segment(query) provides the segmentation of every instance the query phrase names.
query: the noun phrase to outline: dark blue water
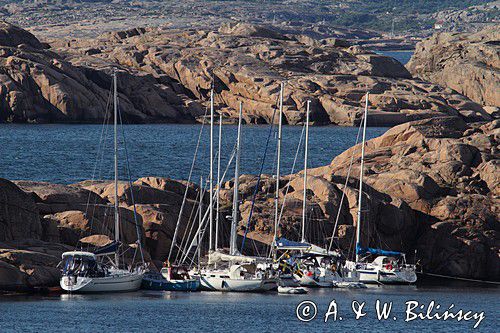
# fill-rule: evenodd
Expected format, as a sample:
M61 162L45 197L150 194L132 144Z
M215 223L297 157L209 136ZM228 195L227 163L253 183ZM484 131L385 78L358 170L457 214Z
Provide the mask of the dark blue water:
M498 317L500 293L495 289L456 289L444 288L428 289L406 287L375 287L365 290L336 290L332 289L314 290L307 295L279 295L275 293L259 294L229 293L187 293L139 291L135 293L91 296L65 295L52 297L18 296L0 297L0 326L2 332L207 332L382 332L418 332L422 333L453 332L498 332L500 321ZM443 311L453 304L455 310L484 312L485 318L476 330L472 329L476 321L462 321L416 320L406 323L405 302L415 300L426 305L433 300L438 303ZM296 306L304 300L314 301L317 306L317 317L308 323L300 322L296 317ZM392 309L389 319L380 321L376 318L375 303L378 298L383 302L393 302ZM364 307L365 316L356 321L350 306L353 300L367 303ZM324 317L332 300L336 300L338 312L337 321L333 321L333 315L325 324Z
M397 50L393 51L376 51L376 53L394 58L404 65L408 63L414 52L414 50Z
M0 124L0 177L15 180L29 180L70 183L92 178L94 173L96 179L111 179L113 157L111 128L105 127L107 131L102 149L98 149L100 141L102 125L24 125ZM132 179L147 176L158 176L187 180L201 125L163 125L128 125L124 127L131 174ZM316 167L329 164L334 157L355 144L358 128L328 126L330 127L311 127L310 132L309 166ZM244 126L242 137L241 172L255 174L259 173L269 131L269 126ZM282 173L290 173L299 140L301 136L302 127L294 126L286 126L283 130L282 161ZM206 177L208 173L209 147L209 129L206 125L203 133L198 162L195 167L193 180L198 181L200 176ZM222 166L226 165L235 143L237 126L227 125L223 127L222 155ZM276 142L275 135L271 137L264 172L272 174L276 161ZM119 153L121 178L126 180L125 152L122 144ZM367 137L372 138L383 134L388 128L367 128ZM303 169L302 152L296 170ZM215 127L215 142L217 142L217 127ZM232 167L228 177L232 177ZM98 166L95 173L94 168Z

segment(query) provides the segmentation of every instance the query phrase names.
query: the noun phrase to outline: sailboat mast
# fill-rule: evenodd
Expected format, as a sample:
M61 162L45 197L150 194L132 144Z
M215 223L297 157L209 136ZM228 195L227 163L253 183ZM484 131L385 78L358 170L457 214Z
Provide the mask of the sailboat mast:
M199 217L198 221L199 225L198 226L198 230L201 230L201 226L203 222L203 213L202 215L203 209L203 177L200 177L200 181L199 194L200 194L199 201ZM198 269L201 270L201 232L197 232L197 247L198 265Z
M277 151L276 179L275 198L275 208L274 229L274 233L273 242L275 245L278 234L279 206L279 191L280 169L281 150L282 132L282 124L283 102L284 86L284 82L282 82L280 87L279 108L278 134Z
M306 242L305 231L306 220L307 214L307 203L306 205L307 197L307 179L308 157L308 150L309 126L310 104L310 100L307 101L306 114L305 135L304 158L304 170L303 193L303 199L302 222L302 242Z
M222 113L220 113L219 116L219 124L218 143L218 147L217 170L217 185L216 208L216 213L215 236L215 250L219 249L218 248L219 221L220 199L220 179L221 157L221 153L222 131Z
M214 92L212 87L210 94L210 163L209 186L210 200L209 207L209 250L213 250L213 134L214 112Z
M365 144L366 138L366 130L368 110L368 105L369 93L367 92L366 96L363 123L362 145L361 152L361 159L360 168L358 202L357 220L356 237L356 261L359 261L360 256L359 253L358 248L360 245L361 223L362 211L362 189L363 185L364 165Z
M117 131L118 117L118 108L117 83L117 79L116 70L113 70L113 93L114 115L114 207L115 229L115 236L114 234L115 241L119 241L120 230L119 229L119 214L118 191L118 141L117 139L118 135ZM115 263L118 269L119 265L119 256L118 251L115 254Z
M233 198L233 203L232 222L231 227L230 250L230 255L236 255L237 253L236 238L237 240L237 228L239 212L239 199L238 195L239 181L239 169L240 159L241 137L242 113L242 102L240 102L239 109L239 114L237 136L236 151L235 170L235 174Z

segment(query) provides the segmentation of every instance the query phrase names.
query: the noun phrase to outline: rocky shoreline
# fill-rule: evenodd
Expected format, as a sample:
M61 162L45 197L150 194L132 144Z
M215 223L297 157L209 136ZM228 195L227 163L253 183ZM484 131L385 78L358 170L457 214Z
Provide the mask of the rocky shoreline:
M500 281L500 245L499 232L500 210L500 182L499 161L500 121L467 124L461 117L441 117L401 124L367 143L365 195L369 216L363 233L364 242L414 254L423 271L461 277ZM57 286L60 272L56 266L62 253L78 244L103 245L110 241L112 216L106 213L113 201L114 185L110 182L84 182L68 185L0 179L0 290L31 290L35 288ZM167 257L186 183L166 178L147 177L136 180L131 186L124 182L119 184L119 201L125 242L135 247L136 235L130 191L134 194L146 260L157 267ZM323 244L332 233L338 209L340 213L336 244L347 254L352 252L352 235L356 224L357 186L355 178L343 188L349 160L354 156L353 175L359 170L359 145L336 157L330 165L310 170L307 188L308 206L312 217L308 232L311 240ZM272 236L273 189L275 180L270 176L264 175L260 184L253 219L249 225L248 236L256 242L269 244ZM302 172L280 178L281 201L288 191L282 223L282 235L293 239L298 238L302 203ZM244 233L257 176L241 175L240 190L242 199L239 233ZM187 205L181 220L181 235L188 226L190 214L197 206L197 184L187 184L189 188ZM228 231L228 223L225 219L232 195L232 181L227 181L221 190L222 206L222 232ZM340 207L342 193L346 194L346 199Z
M213 81L216 93L216 109L228 119L236 119L239 101L244 103L244 119L246 123L270 123L276 103L280 83L286 80L284 122L292 125L304 122L306 100L312 100L311 121L317 125L332 124L346 126L356 125L361 117L364 92L370 91L370 126L391 126L415 120L446 116L462 116L467 122L491 120L491 116L477 103L451 89L414 78L404 66L392 58L376 54L338 38L317 38L295 33L280 33L272 27L244 23L224 24L217 28L203 29L139 28L103 34L95 38L61 39L44 43L28 32L5 22L0 22L0 105L4 111L0 116L0 122L40 123L45 122L78 123L101 123L106 116L112 68L118 68L118 87L124 120L128 123L173 122L198 122L205 112L210 88Z

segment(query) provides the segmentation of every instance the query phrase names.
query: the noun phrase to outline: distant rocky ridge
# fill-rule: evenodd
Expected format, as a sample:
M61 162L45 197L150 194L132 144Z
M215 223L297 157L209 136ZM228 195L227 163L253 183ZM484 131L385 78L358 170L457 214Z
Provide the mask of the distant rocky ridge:
M499 159L500 121L467 124L460 117L441 117L411 122L394 127L383 135L366 143L366 182L364 188L364 219L361 242L386 249L407 251L409 260L414 261L414 249L420 267L426 272L462 277L500 281L500 184ZM58 284L59 270L56 266L62 253L79 244L102 245L110 242L112 214L106 214L113 202L114 186L111 182L84 182L66 185L0 179L0 290L29 290ZM186 184L188 188L188 201L181 220L181 235L187 234L191 214L197 210L197 185L164 178L144 177L131 184L120 182L118 191L124 243L134 246L137 238L132 208L131 189L137 205L138 220L146 261L159 266L167 257ZM339 219L334 242L348 257L353 255L353 236L356 223L357 189L360 149L358 145L337 156L330 165L310 170L307 181L307 205L309 222L306 231L307 239L319 245L329 244L337 214ZM245 253L256 252L253 242L269 244L273 233L273 195L275 180L272 176L263 175L258 192L252 220L247 224L257 176L242 175L240 179L241 207L240 236L247 230L249 239L246 243ZM291 239L299 238L303 191L303 176L300 172L280 178L280 201L288 192L281 222L280 234ZM225 218L231 206L233 181L229 180L221 188L221 234L227 236L229 228ZM344 185L351 158L354 159L351 181ZM226 247L229 241L225 236L220 245ZM341 205L342 192L346 197Z
M462 116L466 121L487 120L491 118L480 105L449 89L411 78L411 74L399 63L392 58L375 54L341 40L328 38L317 40L304 35L281 34L268 27L240 23L222 25L218 31L204 30L174 30L166 28L140 28L105 34L97 38L54 41L49 49L30 34L7 23L2 23L1 39L11 41L0 47L0 104L4 111L0 120L14 122L102 122L106 116L112 67L118 67L118 86L124 119L128 122L193 122L204 114L211 85L215 81L217 110L231 120L237 117L236 110L240 101L244 102L244 118L247 123L269 123L277 103L279 84L286 80L285 101L285 123L294 124L303 122L305 100L312 99L312 119L315 124L353 125L359 121L365 92L370 91L370 125L389 126L413 120L439 116ZM25 43L19 44L20 39L26 39Z
M418 44L415 53L407 66L412 74L426 80L451 88L478 103L485 106L489 112L498 114L500 103L500 30L498 26L482 30L476 33L438 33Z
M300 29L314 33L321 33L328 30L343 31L354 40L368 34L388 34L393 31L400 35L407 35L409 42L413 37L427 36L433 32L433 23L437 20L446 19L450 26L461 29L468 29L476 23L487 22L498 16L493 3L483 0L470 0L466 1L452 0L418 2L414 1L405 1L395 4L393 0L368 0L364 1L350 0L337 1L323 0L278 0L259 1L237 0L213 0L209 1L197 0L169 1L147 0L136 1L88 0L1 0L0 5L0 20L6 20L34 32L37 36L64 37L93 37L105 31L115 31L127 29L133 26L155 26L168 24L176 28L205 28L239 20L257 24L269 24L278 25L288 29Z
M499 17L500 13L500 1L496 0L497 1L486 1L482 4L462 9L450 9L437 12L431 16L442 29L449 32L472 32L484 29L484 27L497 25L500 21Z

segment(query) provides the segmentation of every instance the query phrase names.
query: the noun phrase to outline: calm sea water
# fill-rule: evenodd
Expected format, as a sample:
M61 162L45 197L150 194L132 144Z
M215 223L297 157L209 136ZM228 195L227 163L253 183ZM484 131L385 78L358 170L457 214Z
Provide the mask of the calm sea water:
M106 126L102 149L99 149L102 125L28 125L0 124L0 177L15 180L30 180L63 183L72 183L87 179L111 179L113 157L111 129ZM201 125L179 125L159 124L157 125L124 125L131 176L134 179L145 176L159 176L187 180ZM310 132L309 166L316 167L329 164L334 157L355 144L358 128L327 126L329 127L311 127ZM265 149L270 126L244 126L242 132L241 172L258 174ZM301 135L302 127L294 126L285 126L283 130L282 161L282 173L291 173L294 158ZM205 126L202 136L198 162L195 166L193 180L198 181L200 176L207 177L209 165L209 128ZM237 126L223 125L221 164L225 167L235 143ZM265 173L274 173L276 158L276 137L272 133L264 168ZM119 153L121 178L126 180L125 152L122 144ZM367 137L372 138L383 134L388 128L367 128ZM296 169L303 169L302 151ZM231 178L234 172L232 167L227 176ZM218 130L215 126L215 141L216 143Z
M198 292L188 293L142 291L134 293L107 295L66 295L51 297L18 296L0 297L0 326L2 332L200 332L405 332L498 332L500 321L498 315L500 295L496 289L480 289L422 288L406 287L373 287L366 290L337 290L331 289L313 290L307 295L279 295L275 293L259 294ZM485 318L476 330L472 329L476 321L458 321L416 320L406 323L405 302L415 300L426 305L433 300L441 306L441 311L447 310L452 303L455 310L484 312ZM300 322L296 317L296 306L304 300L314 301L317 306L317 317L309 322ZM377 321L375 307L377 298L384 302L393 302L391 314L388 320ZM367 303L364 307L365 316L356 321L350 305L354 300ZM337 322L332 315L325 324L324 316L332 299L336 301L338 308Z
M396 50L394 51L375 51L376 53L392 57L394 58L404 65L408 63L414 52L413 50Z

